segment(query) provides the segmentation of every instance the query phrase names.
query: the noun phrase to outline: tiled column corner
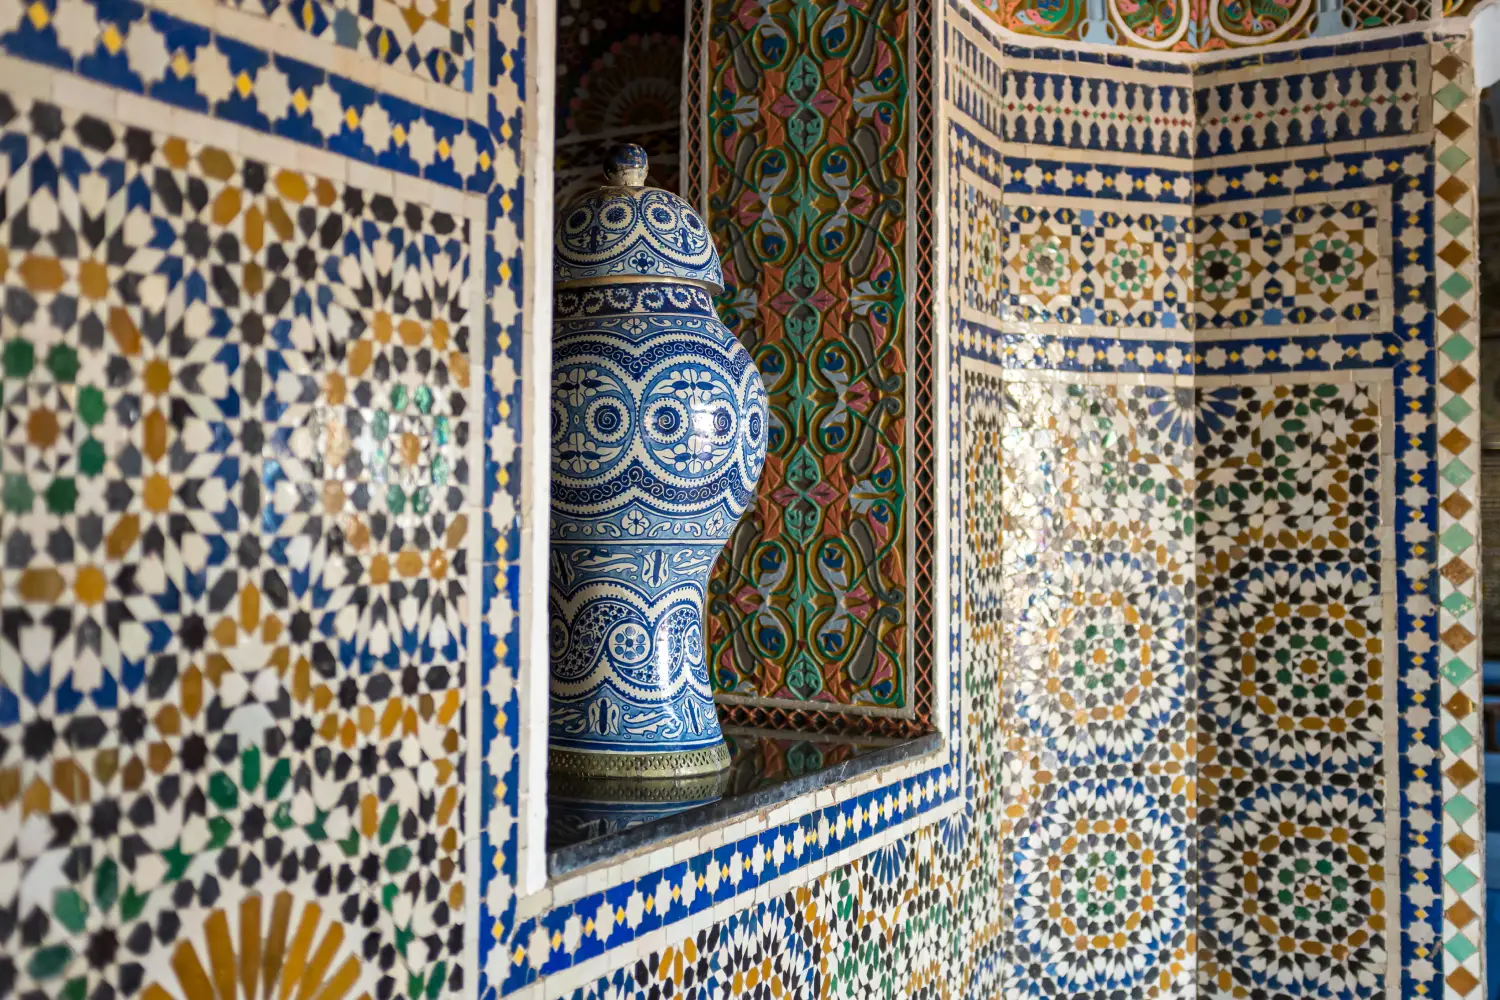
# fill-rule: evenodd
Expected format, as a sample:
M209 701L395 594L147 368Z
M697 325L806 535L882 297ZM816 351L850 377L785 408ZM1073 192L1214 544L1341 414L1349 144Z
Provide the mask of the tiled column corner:
M1483 795L1478 584L1479 478L1479 436L1475 206L1476 112L1470 45L1465 39L1434 42L1432 69L1435 174L1434 179L1437 381L1436 439L1438 451L1439 670L1441 678L1443 930L1441 964L1447 997L1482 997L1483 823L1481 813Z

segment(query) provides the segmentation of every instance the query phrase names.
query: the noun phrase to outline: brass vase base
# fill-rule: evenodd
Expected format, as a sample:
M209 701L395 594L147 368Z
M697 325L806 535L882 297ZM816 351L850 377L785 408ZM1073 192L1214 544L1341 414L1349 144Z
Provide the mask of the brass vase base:
M548 760L550 779L570 782L575 779L601 778L610 779L639 779L651 781L698 778L712 776L727 769L731 762L731 755L723 739L714 745L690 750L642 753L609 753L549 748Z

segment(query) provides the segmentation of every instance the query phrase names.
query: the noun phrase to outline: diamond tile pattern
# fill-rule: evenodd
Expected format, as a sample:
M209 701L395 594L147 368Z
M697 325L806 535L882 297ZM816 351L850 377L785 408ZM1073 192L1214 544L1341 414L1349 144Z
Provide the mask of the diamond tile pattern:
M1436 150L1434 214L1440 222L1435 235L1437 376L1436 459L1441 475L1437 549L1440 646L1433 651L1439 661L1442 742L1461 765L1480 751L1482 719L1476 697L1479 672L1478 545L1479 401L1477 370L1478 325L1476 231L1477 96L1474 89L1469 42L1456 40L1434 43L1432 50ZM1473 767L1445 766L1442 776L1443 825L1442 830L1444 983L1450 996L1478 997L1483 976L1481 922L1462 919L1463 915L1482 912L1484 828L1481 815L1484 786L1481 773Z

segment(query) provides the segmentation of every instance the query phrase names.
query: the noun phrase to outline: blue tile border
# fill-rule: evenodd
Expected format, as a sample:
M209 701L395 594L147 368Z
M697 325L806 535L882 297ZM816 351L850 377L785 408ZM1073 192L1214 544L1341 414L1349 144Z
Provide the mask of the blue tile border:
M77 57L62 45L55 22L25 15L0 37L0 49L12 56L73 73L102 84L402 174L421 178L462 191L484 193L495 184L495 141L490 124L461 119L376 90L306 62L264 50L133 0L82 0L96 9L98 20L113 27L120 41L102 31L91 52ZM430 130L433 149L412 152L410 142L388 141L379 152L372 148L360 125L347 121L352 111L357 120L376 105L388 117L390 128L408 134L417 125ZM223 58L232 76L229 95L217 100L204 92L194 64L209 52ZM167 57L164 67L132 66L132 47L125 43L134 31L149 31L159 36ZM262 110L256 96L268 69L283 75L290 100L274 118ZM320 88L338 102L339 128L320 127L313 105ZM455 143L471 143L472 166L460 172L451 149ZM58 0L37 0L51 15ZM447 156L440 150L445 142L451 147Z

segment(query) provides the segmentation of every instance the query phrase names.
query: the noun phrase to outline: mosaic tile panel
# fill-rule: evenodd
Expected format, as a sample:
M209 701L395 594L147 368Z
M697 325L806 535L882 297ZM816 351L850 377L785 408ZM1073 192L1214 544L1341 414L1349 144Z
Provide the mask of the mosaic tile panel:
M999 497L1000 658L1005 671L1001 710L1012 787L1005 792L1013 825L999 845L1006 902L1005 996L1090 997L1161 982L1170 996L1188 985L1194 923L1191 865L1197 817L1190 766L1194 736L1192 506L1181 485L1191 479L1192 398L1186 389L1011 381L1002 383L997 430L1001 439Z
M1196 119L1196 156L1202 157L1252 151L1317 146L1333 142L1412 135L1426 127L1428 60L1422 55L1394 56L1379 49L1350 54L1333 65L1325 64L1299 72L1267 74L1261 57L1249 57L1226 72L1209 74L1195 89Z
M204 995L197 966L235 964L251 984L287 970L223 947L259 923L266 955L329 958L296 974L308 995L427 996L474 988L468 909L482 894L484 931L506 933L517 870L518 487L524 10L505 0L466 10L464 29L487 37L486 108L472 121L358 85L329 69L358 64L319 45L295 46L299 59L214 32L212 10L48 0L0 12L8 82L99 118L10 98L3 170L8 191L4 248L7 435L0 452L17 512L0 512L10 560L2 586L27 593L1 658L0 758L4 861L0 861L0 981L42 995ZM477 721L483 744L483 776L465 744ZM474 561L487 563L479 593L467 583ZM37 324L74 341L34 340ZM423 4L412 19L448 15ZM483 235L483 267L468 259Z
M1196 330L1276 333L1274 327L1295 327L1306 334L1327 331L1350 333L1385 330L1391 326L1391 244L1387 221L1391 214L1391 190L1384 186L1348 192L1316 204L1297 204L1285 198L1252 205L1234 204L1232 212L1196 210L1191 224L1192 294Z
M773 403L768 458L756 509L742 521L712 581L708 622L711 682L734 719L761 708L854 714L851 725L878 717L911 718L918 708L910 655L909 522L905 501L909 471L907 230L907 35L911 12L904 2L865 10L777 3L768 8L716 5L715 20L727 24L743 18L749 31L710 34L707 217L721 251L728 288L719 300L720 314L753 353Z
M1383 485L1391 446L1388 414L1383 416L1380 383L1313 383L1262 388L1229 386L1199 389L1195 500L1201 744L1198 798L1201 809L1199 983L1215 995L1262 991L1277 995L1389 996L1390 910L1387 874L1392 815L1388 776L1394 687L1384 665L1395 633L1389 613L1394 561L1382 551Z
M1077 87L1079 66L1048 59L1030 59L1017 47L1018 59L1007 59L997 103L1002 115L1002 137L1009 142L1182 158L1193 156L1194 95L1183 67L1160 67L1161 71L1148 74L1099 66L1100 73L1083 88Z
M474 0L446 1L426 3L415 0L216 0L224 4L286 26L332 46L352 51L387 67L401 70L465 91L472 90L474 66Z
M7 852L28 874L7 886L7 933L27 990L50 996L92 995L101 983L130 995L204 926L214 947L216 922L286 891L317 900L358 934L350 959L383 995L441 994L463 989L465 719L471 334L468 223L448 214L164 133L120 126L45 103L0 97L0 144L7 148L3 344L5 447L1 456L5 580L0 625L1 739L20 748L21 834ZM316 905L293 914L308 934L320 925Z
M1240 338L1279 331L1353 333L1389 329L1392 309L1389 187L1374 187L1314 205L1279 198L1241 206L1226 214L1180 206L1134 207L1115 200L1052 198L1043 206L1001 204L998 191L969 178L961 265L972 282L965 285L965 314L977 320L1044 332L1081 326L1147 331L1165 338Z
M982 215L973 224L994 226L1000 233L1000 255L993 269L998 287L991 297L1004 321L1048 330L1060 324L1152 329L1167 337L1190 331L1193 324L1189 286L1197 267L1187 218L1169 208L1121 210L1119 203L1066 199L1035 207L1023 203L999 206L993 221Z

